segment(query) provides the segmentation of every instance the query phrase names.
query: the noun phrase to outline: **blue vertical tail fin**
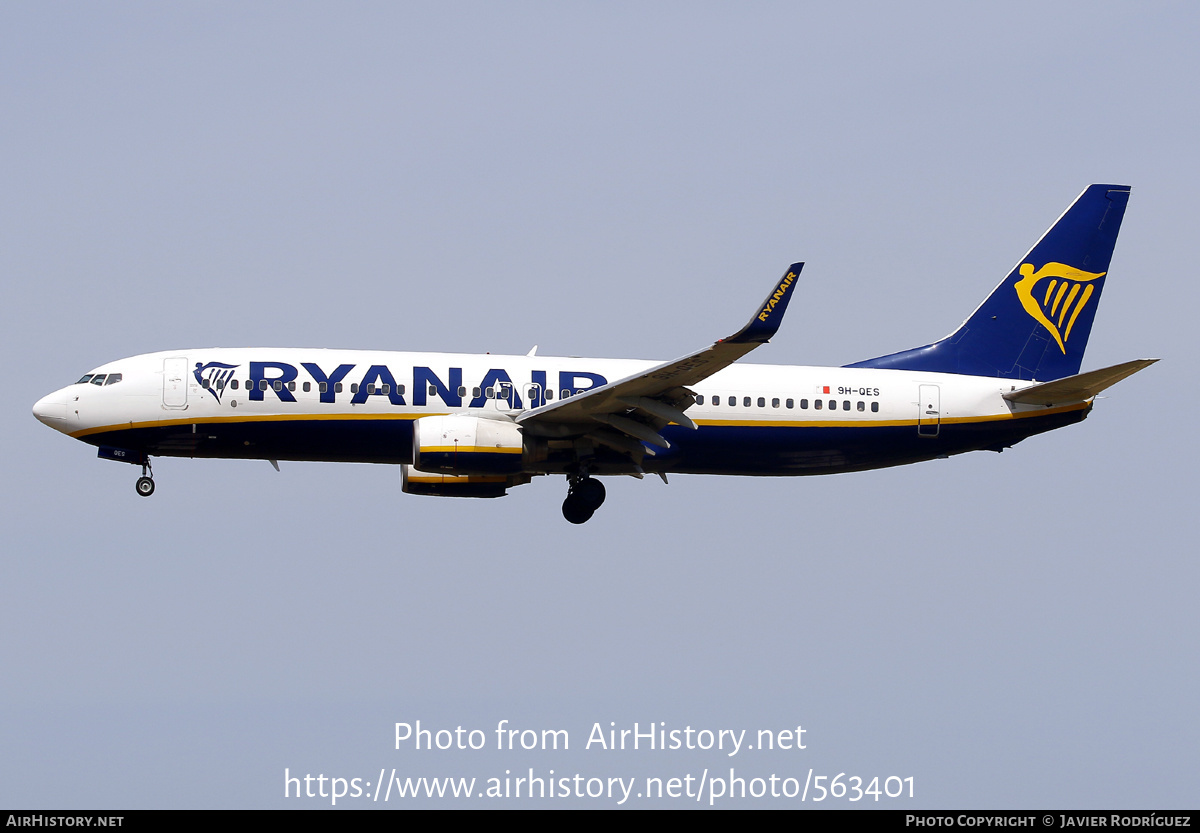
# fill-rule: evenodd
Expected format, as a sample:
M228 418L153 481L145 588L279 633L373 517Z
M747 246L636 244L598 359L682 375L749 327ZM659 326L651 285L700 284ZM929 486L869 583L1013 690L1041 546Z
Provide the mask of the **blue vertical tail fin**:
M1130 192L1127 186L1095 184L1086 189L956 332L933 344L852 364L847 366L952 373L1027 380L1049 381L1078 374Z

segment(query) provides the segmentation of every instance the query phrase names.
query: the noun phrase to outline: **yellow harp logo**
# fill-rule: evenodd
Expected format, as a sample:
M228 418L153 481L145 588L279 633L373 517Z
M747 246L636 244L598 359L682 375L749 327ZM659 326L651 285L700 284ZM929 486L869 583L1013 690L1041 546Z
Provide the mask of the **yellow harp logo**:
M1048 262L1035 272L1033 264L1023 263L1019 268L1022 279L1014 285L1023 308L1053 335L1063 353L1075 322L1093 294L1094 286L1091 282L1107 273L1090 273L1056 262ZM1037 283L1049 278L1043 292L1037 289Z

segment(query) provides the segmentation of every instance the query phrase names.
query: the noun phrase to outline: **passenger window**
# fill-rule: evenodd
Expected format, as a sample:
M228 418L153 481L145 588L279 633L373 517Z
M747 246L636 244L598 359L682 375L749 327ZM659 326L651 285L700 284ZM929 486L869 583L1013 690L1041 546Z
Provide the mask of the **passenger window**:
M403 395L405 392L405 386L402 384L398 385L396 391L398 395Z
M547 389L545 392L545 397L547 401L552 401L554 398L554 393L555 393L553 389Z
M732 407L737 405L737 399L733 396L728 396L728 405Z
M836 410L837 406L836 400L835 400L830 399L828 403L830 411L831 410Z
M857 409L860 413L861 412L865 411L865 402L861 401L860 400L857 404Z
M750 407L751 405L751 397L744 397L743 400L743 406L746 407Z
M291 381L287 383L288 389L290 391L295 391L296 387L296 383L293 381Z
M334 387L335 393L339 393L343 392L343 382L337 382Z
M356 394L359 392L359 383L351 383L350 390L351 393Z
M385 383L381 385L381 393L384 395L390 395L390 384Z
M328 381L323 381L318 383L318 391L323 394L328 392Z
M794 406L794 400L790 398L787 399L785 404L788 409L792 409ZM807 401L802 399L802 407L807 409Z
M466 388L463 386L459 386L457 390L457 395L461 398L466 396Z
M823 406L822 400L814 400L814 409L821 410Z
M492 387L488 387L485 392L488 399L495 399L496 395L495 389Z
M91 384L100 386L103 385L106 377L105 374L96 374L91 380Z
M780 406L780 399L778 398L773 398L772 401L772 407L775 408L779 408Z
M473 387L473 398L479 398L481 395L481 388L477 387Z
M800 408L807 410L809 405L808 400L803 398L800 402Z
M437 388L433 385L429 385L428 390L428 396L437 396Z
M200 380L200 386L204 389L210 389L210 380L206 378Z
M696 403L702 405L704 404L705 400L705 399L704 395L697 395L696 398Z
M226 385L225 379L218 379L216 389L220 391L224 389Z
M757 401L758 408L765 408L766 404L766 401L764 397L759 397Z
M311 392L311 383L307 381L303 383L302 388L303 392Z
M872 402L871 405L871 411L874 412L878 412L879 410L879 403L877 402Z
M274 380L272 386L275 391L281 391L283 386L281 380Z
M851 402L848 400L843 400L843 410L847 411L851 410Z
M375 392L375 383L368 383L366 387L366 391L368 395L373 395Z
M263 391L267 390L268 384L266 380L259 380L259 390Z
M560 399L569 398L572 394L572 389L563 389L560 394Z
M240 385L239 380L235 379L230 381L230 388L233 390L238 390Z

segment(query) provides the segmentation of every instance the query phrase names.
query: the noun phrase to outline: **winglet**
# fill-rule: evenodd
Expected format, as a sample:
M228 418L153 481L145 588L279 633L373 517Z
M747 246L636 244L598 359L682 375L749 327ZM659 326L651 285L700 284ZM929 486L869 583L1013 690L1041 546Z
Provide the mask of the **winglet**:
M795 263L790 266L785 274L765 300L748 324L737 333L724 340L727 343L767 343L778 330L790 299L794 284L805 264Z

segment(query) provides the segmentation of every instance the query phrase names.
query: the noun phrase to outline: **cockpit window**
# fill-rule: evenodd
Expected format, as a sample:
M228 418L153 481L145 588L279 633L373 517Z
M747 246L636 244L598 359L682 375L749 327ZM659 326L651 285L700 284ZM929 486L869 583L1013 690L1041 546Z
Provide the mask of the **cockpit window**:
M118 373L114 373L102 374L86 374L75 383L78 384L85 384L90 383L99 386L103 386L116 384L122 381L122 374Z

